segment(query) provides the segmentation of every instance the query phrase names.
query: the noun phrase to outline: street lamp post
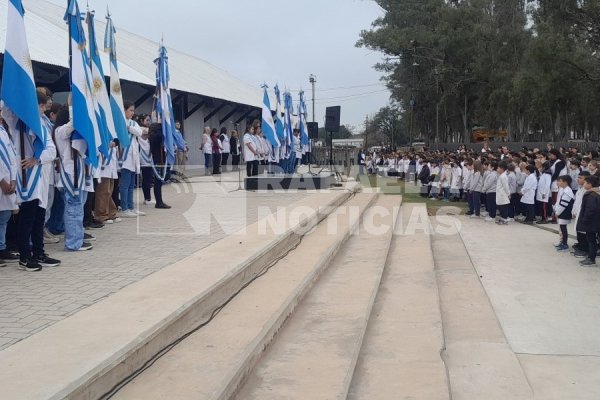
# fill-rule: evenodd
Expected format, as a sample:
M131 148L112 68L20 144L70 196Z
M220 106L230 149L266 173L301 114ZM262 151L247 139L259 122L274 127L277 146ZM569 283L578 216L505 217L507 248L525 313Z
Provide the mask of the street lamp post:
M317 81L316 76L313 74L312 73L309 77L309 82L311 83L312 87L312 120L313 124L316 120L315 119L315 85Z

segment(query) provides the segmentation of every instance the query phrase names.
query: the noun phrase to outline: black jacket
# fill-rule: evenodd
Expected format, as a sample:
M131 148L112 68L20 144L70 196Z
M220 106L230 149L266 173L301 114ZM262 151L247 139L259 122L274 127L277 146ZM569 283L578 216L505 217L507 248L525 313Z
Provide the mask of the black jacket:
M154 161L155 165L164 165L166 160L164 149L164 137L162 129L157 129L149 135L149 140L151 153Z
M600 188L593 188L584 194L578 220L576 230L579 232L600 232Z
M428 166L429 165L424 164L418 176L419 181L420 179L421 184L426 185L429 183L430 174L430 170Z

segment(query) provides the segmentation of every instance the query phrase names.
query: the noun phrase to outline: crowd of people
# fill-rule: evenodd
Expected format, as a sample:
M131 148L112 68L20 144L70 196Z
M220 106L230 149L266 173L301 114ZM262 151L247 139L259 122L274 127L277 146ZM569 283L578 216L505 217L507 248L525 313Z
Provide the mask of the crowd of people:
M421 196L432 200L447 201L465 201L468 205L467 215L502 225L518 222L525 224L558 224L560 231L560 241L554 245L557 251L570 251L573 256L581 259L581 266L596 266L600 235L600 156L597 150L582 152L573 147L556 149L551 143L544 149L522 147L519 151L512 151L505 145L494 151L486 143L481 151L468 150L463 144L455 151L394 152L366 154L360 151L358 163L362 173L396 176L416 183L420 188ZM569 248L567 227L571 223L577 233L577 242Z
M183 174L188 148L177 122L174 138L177 161L174 172L167 167L162 123L151 123L150 115L135 115L135 105L129 101L124 103L125 114L130 143L121 145L118 139L112 140L106 154L100 155L96 169L86 161L87 144L76 133L73 126L70 95L67 105L53 104L50 90L42 87L36 90L44 142L26 129L10 109L1 104L0 145L0 266L4 267L9 263L17 263L20 269L31 272L39 271L46 267L58 267L62 262L46 253L45 244L63 242L65 251L90 251L96 238L85 230L99 229L122 222L126 218L135 218L147 215L134 202L134 188L141 186L145 205L152 205L158 209L171 209L162 198L162 185L170 182L172 173Z

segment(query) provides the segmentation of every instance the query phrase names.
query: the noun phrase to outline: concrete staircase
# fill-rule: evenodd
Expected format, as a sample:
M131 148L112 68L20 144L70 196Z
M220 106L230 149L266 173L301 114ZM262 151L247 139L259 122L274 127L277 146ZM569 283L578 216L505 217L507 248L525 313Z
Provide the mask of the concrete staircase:
M1 398L11 399L230 400L326 400L330 399L371 400L529 399L534 398L524 373L503 334L459 235L435 235L436 219L430 221L424 204L401 205L401 197L343 191L318 200L305 200L304 216L281 231L264 234L264 227L278 218L251 227L243 235L220 242L112 297L1 353L0 365L8 365L0 376ZM29 385L17 375L28 367L34 371ZM40 359L56 360L53 369L35 362ZM220 260L210 267L194 268L195 263ZM51 350L43 346L49 341L66 344ZM84 340L73 333L84 331Z

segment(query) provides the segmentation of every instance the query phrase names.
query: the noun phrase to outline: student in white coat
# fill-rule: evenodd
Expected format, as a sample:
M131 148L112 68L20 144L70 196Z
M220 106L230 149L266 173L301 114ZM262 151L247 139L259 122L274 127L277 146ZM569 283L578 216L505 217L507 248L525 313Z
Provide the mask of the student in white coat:
M510 188L508 180L507 170L508 166L506 161L501 161L498 165L496 171L498 174L495 191L496 193L495 200L500 212L500 219L496 223L500 225L504 225L508 224L509 217L510 197Z
M8 133L0 123L0 221L0 266L5 267L7 263L15 263L19 261L19 257L7 250L6 239L6 233L7 225L13 213L18 212L18 208L16 194L16 182L18 171L18 163L15 150L11 139Z
M526 217L523 223L528 224L533 224L535 217L535 200L538 183L535 166L531 165L527 165L522 172L526 177L523 186L520 191L522 208Z
M138 137L142 136L142 129L133 119L135 112L135 104L129 101L124 103L126 122L130 136L130 145L122 149L122 153L121 157L122 165L119 191L120 193L120 204L122 212L121 216L127 218L135 218L146 214L134 208L133 195L136 174L140 174L140 159Z
M18 126L19 121L15 114L8 108L2 108L2 116L7 124L21 165L18 169L17 190L17 200L20 205L20 212L17 231L17 239L20 257L19 265L20 269L30 272L40 271L44 267L55 267L60 265L60 261L50 257L45 253L43 237L45 218L45 210L47 206L49 185L47 174L42 173L43 165L52 163L56 157L56 149L51 137L51 133L47 131L42 120L42 132L46 141L42 144L44 149L37 159L35 155L34 146L35 140L40 140L30 131L23 134L23 144ZM38 89L37 94L40 117L47 110L48 97L44 91ZM24 173L26 178L22 179Z

